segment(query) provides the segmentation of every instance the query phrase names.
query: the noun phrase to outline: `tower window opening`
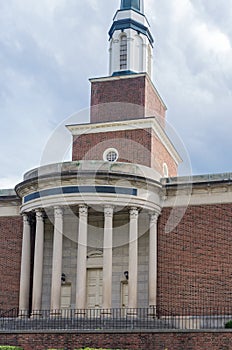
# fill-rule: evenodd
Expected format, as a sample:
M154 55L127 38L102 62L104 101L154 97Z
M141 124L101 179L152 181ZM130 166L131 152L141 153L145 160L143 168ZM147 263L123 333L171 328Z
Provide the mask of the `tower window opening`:
M103 156L103 160L105 161L112 162L116 162L118 159L119 155L117 150L113 148L109 148L111 149L107 149L104 153Z
M126 35L124 35L121 37L120 46L120 70L123 70L127 69L127 39Z

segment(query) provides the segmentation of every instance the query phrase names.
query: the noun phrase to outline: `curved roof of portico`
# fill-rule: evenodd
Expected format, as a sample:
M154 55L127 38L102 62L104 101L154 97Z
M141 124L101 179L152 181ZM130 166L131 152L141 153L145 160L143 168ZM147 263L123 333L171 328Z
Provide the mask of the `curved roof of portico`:
M34 210L38 208L47 208L55 206L70 206L82 204L98 206L103 207L108 204L121 207L137 207L152 211L160 211L162 194L162 187L159 174L150 168L135 164L115 162L114 163L99 161L77 161L70 162L51 164L31 170L24 175L24 181L20 183L16 186L16 192L22 199L21 212L26 212Z

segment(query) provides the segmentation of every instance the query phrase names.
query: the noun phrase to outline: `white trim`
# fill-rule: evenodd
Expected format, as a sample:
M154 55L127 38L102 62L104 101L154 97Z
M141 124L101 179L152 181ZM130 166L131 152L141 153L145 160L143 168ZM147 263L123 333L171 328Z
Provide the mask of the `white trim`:
M143 24L145 26L149 28L150 28L150 25L145 15L140 13L133 10L127 9L129 10L121 10L117 11L113 19L114 22L122 19L129 18L134 20L138 22Z
M163 174L164 178L168 178L169 176L169 171L168 166L164 161L163 166Z
M92 83L99 82L111 81L115 80L130 79L142 77L147 77L149 76L145 73L137 73L135 74L121 75L101 77L97 78L91 78L88 80Z
M18 205L0 205L0 217L7 217L20 216L20 206Z
M142 129L140 128L147 129L151 128L162 143L165 147L174 160L177 165L183 161L174 146L161 126L154 116L154 118L147 118L114 122L108 122L93 124L86 124L66 125L67 129L71 132L73 136L78 136L84 134L94 134L104 132L120 131Z
M168 189L165 197L163 203L163 207L182 207L191 206L206 205L227 204L232 203L232 189L231 185L219 186L211 186L206 184L203 188L190 188L192 187L181 188L181 186L175 190Z
M35 210L37 208L48 208L56 206L71 206L86 203L90 206L99 207L103 208L106 205L112 205L115 207L138 207L147 210L155 211L156 210L160 211L161 203L161 199L159 195L159 188L157 185L156 193L149 191L142 193L137 196L110 194L76 194L62 195L64 196L57 195L36 199L22 205L21 208L21 213Z

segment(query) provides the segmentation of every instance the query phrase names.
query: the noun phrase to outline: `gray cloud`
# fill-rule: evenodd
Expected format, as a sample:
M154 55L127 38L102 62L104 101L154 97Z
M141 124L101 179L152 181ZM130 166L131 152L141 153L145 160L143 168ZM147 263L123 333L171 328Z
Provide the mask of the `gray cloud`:
M119 5L119 0L109 1L84 0L85 2L74 0L42 0L38 2L34 0L0 0L0 68L1 72L0 85L0 140L1 144L0 163L0 188L12 186L21 179L25 171L39 164L42 151L50 134L56 126L74 112L89 106L90 88L88 78L98 76L106 76L108 72L108 33L115 12ZM160 2L153 0L145 0L146 12L155 38L154 59L154 82L168 106L168 120L178 132L189 152L194 173L221 172L232 170L228 150L232 145L230 133L232 120L231 113L232 101L231 97L232 79L232 44L231 40L232 0L212 0L208 1L194 0L164 0ZM83 113L76 122L88 121L87 115Z

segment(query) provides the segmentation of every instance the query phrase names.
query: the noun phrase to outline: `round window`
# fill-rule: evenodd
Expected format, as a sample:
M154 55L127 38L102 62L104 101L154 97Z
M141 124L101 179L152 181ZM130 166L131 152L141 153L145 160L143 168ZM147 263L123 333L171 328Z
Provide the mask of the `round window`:
M111 149L107 149L104 153L103 156L103 160L106 161L112 162L116 162L118 158L118 151L116 149L110 148Z

